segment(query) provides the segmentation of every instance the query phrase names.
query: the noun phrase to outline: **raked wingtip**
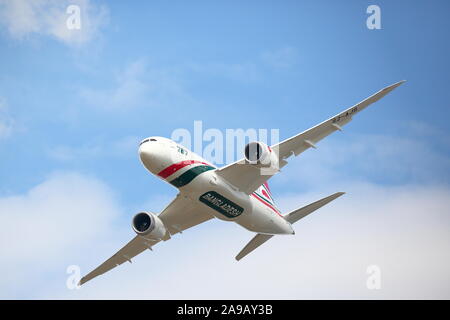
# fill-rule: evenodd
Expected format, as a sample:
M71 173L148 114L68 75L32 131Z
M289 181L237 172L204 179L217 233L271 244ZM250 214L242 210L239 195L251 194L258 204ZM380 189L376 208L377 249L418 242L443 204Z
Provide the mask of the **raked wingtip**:
M402 81L397 81L399 82L392 84L394 85L389 86L395 88L401 85L407 81L408 80L400 80Z
M377 93L379 93L384 92L385 94L392 91L393 90L401 85L405 82L406 82L406 80L402 80L398 82L397 82L382 89Z

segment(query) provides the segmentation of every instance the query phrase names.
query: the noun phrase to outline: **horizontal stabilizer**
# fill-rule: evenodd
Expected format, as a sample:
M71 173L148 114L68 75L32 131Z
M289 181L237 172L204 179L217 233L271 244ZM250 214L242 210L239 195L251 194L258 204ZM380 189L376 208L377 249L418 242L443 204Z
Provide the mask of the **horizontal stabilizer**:
M317 201L299 209L295 210L284 216L285 219L292 224L311 213L339 197L346 193L343 192L338 192L334 194Z
M342 192L338 192L334 194L317 201L301 208L295 210L283 217L292 224L303 218L309 214L325 205L341 196L346 193ZM273 235L261 234L257 234L238 254L235 259L239 261L241 259L273 237Z
M261 234L257 234L241 251L235 258L238 261L257 248L268 240L273 237L273 235Z

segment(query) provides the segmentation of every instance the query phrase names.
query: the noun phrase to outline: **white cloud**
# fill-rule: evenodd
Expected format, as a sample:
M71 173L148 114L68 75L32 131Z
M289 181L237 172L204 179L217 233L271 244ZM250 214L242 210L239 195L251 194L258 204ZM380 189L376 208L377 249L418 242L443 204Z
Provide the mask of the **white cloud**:
M450 189L446 187L425 188L418 186L408 186L388 188L368 184L347 186L348 194L302 220L295 225L296 235L275 237L238 263L233 258L253 235L234 224L216 220L187 231L156 247L153 252L146 252L134 259L133 264L126 264L90 282L77 291L46 291L45 298L85 298L188 299L308 299L314 298L371 299L450 299L450 218ZM286 206L298 207L326 195L322 191L278 199ZM378 265L381 270L381 290L369 290L366 286L368 275L366 271L369 265ZM101 253L103 258L111 253ZM100 262L102 258L93 259Z
M53 176L24 195L0 199L2 249L1 264L2 278L0 295L5 298L74 298L231 299L366 298L372 299L421 298L450 298L450 209L450 189L446 186L423 187L419 186L383 187L372 184L351 184L344 186L348 194L295 224L297 235L275 237L240 262L235 262L234 257L253 235L235 224L214 220L187 231L135 258L132 264L125 264L93 280L78 290L68 290L65 285L67 265L80 264L83 275L113 254L132 237L128 222L117 227L115 220L120 214L120 205L114 201L114 194L98 180L73 173L61 173ZM282 208L294 208L325 196L325 192L312 192L278 199ZM381 268L381 290L366 289L366 267L374 264Z
M415 181L392 185L378 184L368 179L341 179L345 174L326 173L323 180L316 178L325 167L348 162L345 154L362 161L373 170L394 158L400 161L400 165L392 168L390 174L400 173L417 146L408 141L383 137L365 139L347 140L349 147L341 152L330 151L335 160L322 153L322 166L310 167L309 192L293 191L289 194L281 194L275 199L284 213L337 191L346 191L347 194L295 224L296 235L275 237L240 262L235 262L234 257L253 235L236 224L213 220L180 234L133 259L133 264L125 264L89 282L79 290L70 291L65 286L67 265L80 264L83 275L94 268L124 245L133 235L126 219L116 220L122 211L112 192L98 180L77 174L58 174L23 195L0 199L1 251L1 272L9 277L2 277L0 296L10 298L77 298L224 299L332 298L381 299L450 299L450 188L447 182L440 183L428 178L425 185ZM369 290L366 286L368 275L366 271L371 264L381 268L381 290ZM141 207L153 211L161 210L170 200L166 195L155 194L149 201L142 203ZM294 165L297 160L291 163L292 171L284 170L284 174L303 180L304 172ZM441 160L433 149L419 150L421 152L431 151L430 163ZM379 147L374 149L374 145L389 145L393 142L397 149ZM405 159L399 159L398 153L405 154ZM368 157L366 148L373 152ZM316 183L311 182L315 173Z
M113 222L117 219L121 211L115 200L114 194L110 189L97 179L74 173L60 172L52 175L45 181L31 189L26 194L0 198L0 245L2 254L0 258L0 269L2 276L0 283L0 296L4 298L23 297L33 297L34 293L32 289L61 278L58 273L64 273L67 266L77 258L87 256L91 246L104 237L106 232L114 230ZM104 247L104 243L94 247L99 248Z
M12 1L4 0L0 0L0 19L1 23L11 37L15 39L24 39L34 35L39 35L50 36L68 45L80 46L86 43L99 36L99 29L104 26L108 19L108 12L106 7L92 4L90 0L18 0ZM66 12L68 5L78 5L81 11L80 15L81 25L81 29L68 29L66 22L70 15Z
M430 143L435 143L438 145L445 147L450 147L450 135L448 135L447 131L442 128L436 126L436 125L428 123L421 121L409 121L404 124L403 129L409 131L411 135L420 140L427 141ZM432 139L432 141L429 140Z

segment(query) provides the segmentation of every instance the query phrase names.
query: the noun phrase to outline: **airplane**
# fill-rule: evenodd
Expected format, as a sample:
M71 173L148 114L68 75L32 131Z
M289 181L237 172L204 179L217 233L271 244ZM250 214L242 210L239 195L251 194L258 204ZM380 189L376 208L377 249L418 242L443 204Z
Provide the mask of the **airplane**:
M131 259L162 241L166 241L178 233L214 218L235 223L256 234L234 259L238 261L263 244L275 235L295 235L292 225L309 214L341 196L345 193L338 192L305 206L283 215L274 203L267 181L289 162L286 160L292 156L297 156L309 148L316 148L316 143L336 131L342 131L342 127L352 120L352 117L405 82L404 79L381 90L359 103L345 110L333 117L307 130L270 147L259 141L249 142L244 148L244 158L223 167L217 168L195 153L167 138L154 136L144 139L139 146L139 157L144 167L150 172L179 190L174 200L158 215L151 212L139 212L132 219L132 228L137 235L115 254L81 279L79 286L98 276L105 273L127 261L131 263Z

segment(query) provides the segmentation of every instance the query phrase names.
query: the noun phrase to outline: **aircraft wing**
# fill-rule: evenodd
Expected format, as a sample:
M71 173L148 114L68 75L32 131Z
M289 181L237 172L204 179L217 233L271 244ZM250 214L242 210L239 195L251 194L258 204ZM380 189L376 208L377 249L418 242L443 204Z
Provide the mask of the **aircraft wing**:
M111 257L95 269L85 276L80 279L79 286L94 278L118 266L127 261L131 262L132 258L159 242L160 241L152 241L147 248L146 242L150 242L148 241L139 236L135 236L132 240L116 253Z
M159 217L162 221L167 229L170 235L173 235L177 233L181 233L182 231L214 218L214 216L208 214L203 211L201 207L197 205L195 201L193 201L186 196L181 193L179 193L175 199L163 210Z
M352 120L352 117L364 109L371 104L377 101L406 81L402 80L381 90L357 104L345 110L333 117L297 135L283 141L270 147L279 155L279 168L284 167L288 162L285 160L293 155L297 156L301 153L310 148L316 148L315 144L335 131L341 131L343 126ZM248 194L252 193L260 186L278 171L263 171L258 167L247 163L245 159L240 160L217 170L215 172L240 190Z
M165 241L169 240L172 235L179 233L187 229L209 220L214 217L203 212L200 207L195 206L193 201L179 193L173 201L160 213L159 217L168 231L163 239ZM138 255L147 249L152 250L152 247L162 240L149 240L140 236L136 236L116 253L80 280L79 285L81 285L94 278L109 271L127 261L131 263L131 259Z

